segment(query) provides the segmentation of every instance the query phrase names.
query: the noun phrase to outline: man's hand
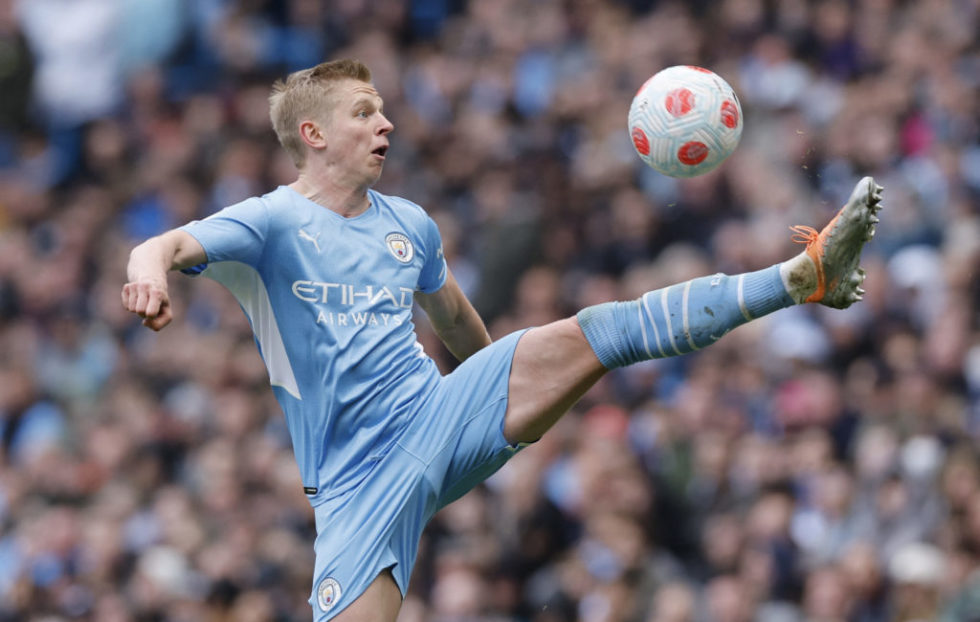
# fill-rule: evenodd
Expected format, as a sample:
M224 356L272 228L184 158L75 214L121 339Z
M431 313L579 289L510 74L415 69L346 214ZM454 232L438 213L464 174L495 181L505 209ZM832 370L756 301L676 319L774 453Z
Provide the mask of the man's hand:
M207 257L203 248L191 235L179 230L173 230L148 240L133 249L130 255L127 271L128 282L124 285L121 293L123 306L129 311L137 314L143 318L143 325L157 332L171 322L173 315L168 293L167 276L168 271L187 267L206 262Z
M173 318L166 281L146 280L126 283L122 290L122 304L129 311L137 314L143 318L143 325L157 332L170 323Z

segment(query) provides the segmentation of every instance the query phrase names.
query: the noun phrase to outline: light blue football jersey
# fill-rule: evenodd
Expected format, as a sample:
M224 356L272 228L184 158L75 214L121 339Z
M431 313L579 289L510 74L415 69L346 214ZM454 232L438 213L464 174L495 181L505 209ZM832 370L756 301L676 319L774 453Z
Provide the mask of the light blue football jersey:
M251 198L180 228L201 242L209 262L184 272L200 272L225 286L233 294L248 317L277 398L285 414L304 487L313 505L347 490L363 479L377 459L388 451L395 432L404 425L409 403L428 392L440 376L436 366L418 343L412 320L413 295L417 291L432 293L443 286L447 272L437 226L417 204L369 190L370 207L358 217L345 218L282 185L264 196Z

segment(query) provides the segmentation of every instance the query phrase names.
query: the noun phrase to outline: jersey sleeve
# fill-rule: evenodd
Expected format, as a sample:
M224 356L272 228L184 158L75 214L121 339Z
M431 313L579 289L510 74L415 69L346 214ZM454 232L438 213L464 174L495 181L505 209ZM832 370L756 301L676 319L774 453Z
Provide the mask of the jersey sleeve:
M269 227L269 216L265 205L260 199L251 198L237 204L227 207L201 221L193 221L179 228L194 237L202 246L206 253L208 263L227 261L238 261L255 267L261 257ZM191 274L200 273L207 264L203 264L183 271Z
M423 235L424 247L426 251L424 263L419 277L418 290L424 293L431 293L440 289L446 281L448 270L443 251L441 236L435 222L427 216L425 220Z

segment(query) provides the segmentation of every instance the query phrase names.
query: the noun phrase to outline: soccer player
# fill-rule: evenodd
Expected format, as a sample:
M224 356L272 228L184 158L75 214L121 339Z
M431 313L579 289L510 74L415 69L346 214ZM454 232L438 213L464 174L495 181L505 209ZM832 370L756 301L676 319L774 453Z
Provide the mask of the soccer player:
M794 228L807 249L788 261L760 271L734 276L716 274L650 292L635 301L603 303L551 324L520 331L492 343L484 325L446 266L437 226L417 204L370 190L381 174L392 129L365 65L342 59L293 73L273 86L270 103L273 129L300 171L295 182L150 239L132 250L122 303L155 331L172 321L166 273L171 270L201 273L223 284L236 297L250 321L275 394L285 414L304 488L316 517L314 586L310 600L316 620L394 621L406 591L423 527L438 509L462 495L505 463L523 445L537 440L608 370L643 360L678 355L708 346L734 327L784 307L809 301L843 309L860 298L864 273L858 266L861 249L873 233L882 190L870 177L860 180L846 205L821 233L807 227ZM444 377L416 340L411 317L413 301L426 312L437 334L462 365Z

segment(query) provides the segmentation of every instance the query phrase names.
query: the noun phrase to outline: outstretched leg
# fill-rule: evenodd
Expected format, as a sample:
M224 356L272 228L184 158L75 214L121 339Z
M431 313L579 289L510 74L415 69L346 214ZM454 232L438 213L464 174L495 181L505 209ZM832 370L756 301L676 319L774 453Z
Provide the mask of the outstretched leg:
M821 232L805 226L794 227L794 240L806 244L806 250L787 262L756 272L733 276L718 274L652 291L633 301L605 303L584 309L577 316L527 331L516 348L509 383L509 396L504 433L509 442L531 442L537 439L608 370L645 360L680 355L708 346L735 327L779 309L803 302L816 302L836 308L845 308L862 297L863 270L857 267L864 244L873 236L883 190L868 176L858 183L847 203Z

